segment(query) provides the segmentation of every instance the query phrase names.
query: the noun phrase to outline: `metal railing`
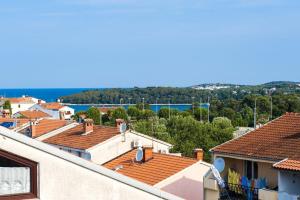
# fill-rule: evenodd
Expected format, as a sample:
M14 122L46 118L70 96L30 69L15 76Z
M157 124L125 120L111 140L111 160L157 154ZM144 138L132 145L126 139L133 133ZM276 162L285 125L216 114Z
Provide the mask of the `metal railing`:
M220 190L220 200L258 200L258 193L259 189L257 188L249 187L241 185L235 184L225 183L225 188Z

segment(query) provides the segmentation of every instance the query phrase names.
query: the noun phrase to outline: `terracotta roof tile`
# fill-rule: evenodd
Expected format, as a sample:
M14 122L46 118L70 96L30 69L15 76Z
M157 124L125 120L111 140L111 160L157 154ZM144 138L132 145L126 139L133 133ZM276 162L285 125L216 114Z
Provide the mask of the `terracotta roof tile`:
M11 101L9 102L13 104L24 103L34 103L34 100L33 102L32 97L22 97L18 98L6 98L3 100L8 100Z
M117 166L123 166L117 172L150 185L154 185L177 173L186 168L192 165L197 162L197 160L189 158L182 157L165 154L153 153L153 158L143 163L138 162L134 161L137 150L135 149L128 152L104 164L103 166L114 171Z
M63 105L57 102L53 102L51 103L47 103L41 104L42 107L46 109L53 110L58 110L64 107Z
M111 138L119 134L119 129L115 127L111 127L99 126L94 125L93 130L91 133L84 135L83 124L81 124L77 126L61 133L47 139L42 142L44 142L56 145L59 145L78 149L82 149L84 150L94 146Z
M106 113L110 110L114 110L118 108L119 107L99 107L98 110L103 113Z
M50 115L48 115L48 114L41 111L31 111L27 110L29 111L20 111L19 113L24 117L30 119L35 119L39 118L50 117Z
M34 126L36 126L35 133L35 138L47 133L48 133L55 130L67 125L67 121L63 120L45 119L41 120Z
M300 171L300 160L293 160L288 159L281 161L273 165L276 169L287 170Z
M264 159L269 160L278 161L282 160L286 158L296 158L300 157L300 114L294 113L286 113L286 114L270 122L264 126L240 137L232 140L228 142L222 144L212 149L212 153L213 152L224 154L228 154L242 157L246 157Z

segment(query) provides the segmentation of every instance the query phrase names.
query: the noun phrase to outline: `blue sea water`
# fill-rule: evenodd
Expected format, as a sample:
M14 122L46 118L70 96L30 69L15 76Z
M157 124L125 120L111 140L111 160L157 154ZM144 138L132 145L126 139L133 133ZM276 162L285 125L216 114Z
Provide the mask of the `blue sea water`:
M9 97L20 97L23 95L31 96L36 98L45 100L47 102L52 102L56 101L59 97L73 94L78 93L85 90L93 89L95 88L65 88L67 89L59 88L60 89L55 88L51 89L52 88L48 88L46 89L0 89L0 96ZM171 105L169 106L173 109L177 109L181 111L187 110L191 109L191 105L182 105L178 104L176 105ZM90 106L84 105L71 105L70 107L74 108L76 112L79 111L83 111L87 110ZM158 110L163 107L169 108L168 107L168 105L151 105L151 109L154 111ZM207 108L207 105L203 105L202 107ZM128 108L128 106L124 105L125 108Z

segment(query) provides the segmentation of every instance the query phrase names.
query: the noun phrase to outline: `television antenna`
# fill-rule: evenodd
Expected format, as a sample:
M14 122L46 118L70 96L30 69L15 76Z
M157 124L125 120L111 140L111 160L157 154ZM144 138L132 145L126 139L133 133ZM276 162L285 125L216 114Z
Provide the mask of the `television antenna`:
M224 171L225 166L225 162L223 158L217 158L214 162L212 166L211 165L211 169L212 173L220 188L224 190L225 195L227 196L229 200L231 200L231 199L227 190L226 191L226 186L224 181L220 174L220 173Z
M126 123L122 123L120 126L120 133L125 133L127 129L127 127Z

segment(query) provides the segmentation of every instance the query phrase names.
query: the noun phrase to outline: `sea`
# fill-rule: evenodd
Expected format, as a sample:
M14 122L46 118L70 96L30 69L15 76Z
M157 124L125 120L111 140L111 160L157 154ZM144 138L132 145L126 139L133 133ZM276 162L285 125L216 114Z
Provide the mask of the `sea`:
M94 88L50 88L42 89L44 88L38 89L0 89L0 96L7 97L20 97L24 95L27 96L31 96L40 99L44 100L47 102L54 102L62 96L64 96L79 93L86 90L96 89ZM176 109L182 111L188 110L192 108L192 104L171 104L170 107L172 109ZM76 112L80 111L84 111L88 109L92 105L70 105L70 107L74 108ZM161 108L165 107L169 108L169 105L156 105L152 104L151 106L150 104L151 109L156 112L157 111ZM123 107L127 109L129 105L122 105ZM201 106L205 108L208 106L206 105Z

